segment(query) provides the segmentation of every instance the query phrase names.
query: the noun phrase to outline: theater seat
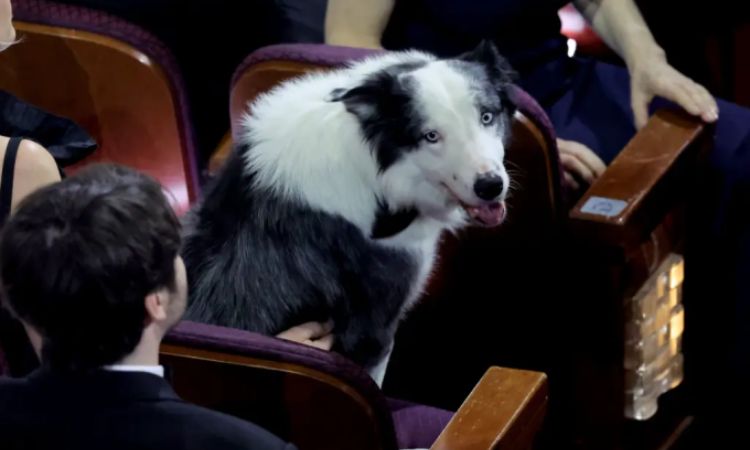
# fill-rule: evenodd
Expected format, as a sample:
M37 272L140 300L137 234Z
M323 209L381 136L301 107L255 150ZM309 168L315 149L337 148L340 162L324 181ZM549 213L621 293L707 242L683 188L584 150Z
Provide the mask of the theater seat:
M253 421L303 450L391 450L413 448L426 438L425 433L437 423L447 425L431 447L435 450L518 450L530 448L544 416L547 400L546 376L540 373L494 367L489 368L470 393L455 415L423 406L386 398L369 376L357 366L339 355L299 344L244 331L184 321L169 334L162 345L160 358L177 393L186 400Z
M518 88L511 95L518 108L506 157L515 185L508 202L509 219L498 229L472 229L443 239L438 266L421 301L400 327L384 386L389 395L449 409L457 408L465 393L490 365L521 367L549 374L553 396L546 430L554 445L577 443L581 448L620 449L626 441L642 441L640 448L656 448L673 433L682 431L689 420L686 408L658 408L658 398L682 382L682 308L680 304L683 269L685 202L695 181L697 163L708 142L708 127L679 111L659 110L612 163L606 172L579 198L562 188L554 131L542 108ZM256 97L284 80L315 70L328 70L372 53L368 50L307 44L269 46L250 54L234 75L230 96L230 113L236 134L240 117ZM231 135L212 158L211 168L218 171L231 150Z
M13 0L14 22L21 42L0 54L0 88L50 112L74 120L91 134L100 146L95 153L67 171L71 174L81 166L100 161L121 163L153 175L170 191L174 206L182 213L196 197L199 189L196 154L189 113L180 73L169 50L153 36L144 30L110 15L84 8L65 5L45 0Z

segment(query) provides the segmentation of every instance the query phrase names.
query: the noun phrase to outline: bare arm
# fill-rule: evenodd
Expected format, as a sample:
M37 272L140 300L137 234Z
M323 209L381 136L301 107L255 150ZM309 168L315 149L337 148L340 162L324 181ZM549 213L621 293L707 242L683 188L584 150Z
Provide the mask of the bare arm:
M718 108L715 99L704 87L696 83L668 64L665 52L657 43L633 0L574 0L575 5L592 25L597 34L615 51L621 56L626 63L631 76L631 102L636 126L640 128L644 126L648 118L648 108L652 99L656 96L662 97L676 103L695 116L700 116L705 122L715 122L718 118Z
M12 201L12 210L13 212L20 202L28 195L38 189L60 180L59 172L54 159L49 152L38 144L32 141L24 140L20 144L16 160Z
M333 345L335 338L333 334L333 329L334 325L331 320L325 323L313 322L308 322L291 328L277 335L276 337L287 340L303 344L323 350L330 351Z
M629 67L639 59L645 56L658 55L663 57L664 53L656 41L633 0L574 0L574 4L577 8L591 24L599 36L606 42L608 46L620 55Z
M327 44L378 49L382 47L381 40L393 10L395 0L329 0L327 10L325 24L325 40Z

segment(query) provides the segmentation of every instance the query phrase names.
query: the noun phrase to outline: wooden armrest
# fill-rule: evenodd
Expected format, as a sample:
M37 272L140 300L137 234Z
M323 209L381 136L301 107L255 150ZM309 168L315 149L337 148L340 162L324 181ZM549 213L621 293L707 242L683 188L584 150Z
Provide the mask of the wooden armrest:
M682 196L688 186L684 179L691 173L691 161L695 161L700 149L705 143L707 126L698 119L679 112L668 110L658 110L641 131L637 133L599 179L592 185L570 213L570 219L575 230L588 237L615 244L638 241L649 234L652 229L676 203L676 199Z
M431 450L490 450L523 449L531 448L534 436L540 427L546 411L548 392L546 375L542 373L495 367L490 367L432 446Z
M230 155L233 149L233 141L231 132L227 132L222 139L211 156L209 161L208 172L210 176L216 175Z

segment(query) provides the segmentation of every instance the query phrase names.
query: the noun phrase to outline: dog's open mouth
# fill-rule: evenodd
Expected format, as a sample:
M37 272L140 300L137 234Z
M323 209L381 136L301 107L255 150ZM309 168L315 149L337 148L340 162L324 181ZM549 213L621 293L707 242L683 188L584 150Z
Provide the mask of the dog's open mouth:
M466 213L474 225L485 227L494 227L499 225L504 221L506 214L506 206L504 201L487 202L479 205L470 205L465 202L448 187L447 184L442 184L447 191Z
M504 202L493 202L476 206L472 206L461 203L461 205L474 224L486 227L494 227L499 225L505 220L506 210Z

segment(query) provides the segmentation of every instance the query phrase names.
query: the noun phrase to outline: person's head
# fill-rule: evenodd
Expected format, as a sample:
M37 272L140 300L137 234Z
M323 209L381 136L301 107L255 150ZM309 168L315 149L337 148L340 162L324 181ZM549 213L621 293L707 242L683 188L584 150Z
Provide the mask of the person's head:
M42 338L42 364L58 369L85 370L119 362L132 353L142 340L157 343L180 318L186 307L187 287L184 265L178 254L180 243L179 223L158 183L150 177L126 168L112 165L96 165L65 180L37 191L24 200L4 228L0 240L0 278L4 301L32 334Z
M0 52L15 42L16 36L16 32L12 22L12 11L11 0L0 0Z

